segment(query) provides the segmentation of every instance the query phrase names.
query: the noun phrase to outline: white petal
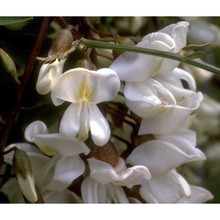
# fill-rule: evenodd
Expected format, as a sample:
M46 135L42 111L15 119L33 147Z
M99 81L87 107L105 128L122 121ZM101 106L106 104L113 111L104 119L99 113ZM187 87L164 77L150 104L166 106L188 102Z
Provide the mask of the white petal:
M168 108L164 112L153 118L146 118L142 120L139 132L139 135L144 134L167 134L175 132L175 130L181 126L188 118L191 113L199 107L199 104L202 99L202 94L198 93L193 96L186 99L183 101L185 102L183 106L175 106Z
M82 198L84 203L105 203L106 199L106 185L101 184L95 180L89 177L86 177L82 183L81 188Z
M59 134L52 134L38 135L36 138L36 140L42 145L38 147L46 154L47 154L48 151L55 152L55 153L65 157L77 155L82 153L87 154L90 152L90 149L82 142L76 138L71 138L73 139L69 140L65 138L61 134L57 133Z
M104 69L100 69L96 72L91 72L91 77L93 81L94 87L94 92L92 102L96 103L96 104L101 102L110 101L114 99L114 98L117 94L120 88L120 80L116 72L108 68L102 68Z
M207 190L201 187L192 185L190 186L191 188L191 195L189 196L185 196L181 198L178 202L179 203L203 203L213 199L213 195Z
M106 68L95 71L90 70L82 68L76 68L68 71L63 74L58 78L58 82L54 87L52 91L51 96L52 100L55 105L59 105L66 101L74 103L78 103L83 101L97 103L112 100L116 95L119 90L120 86L120 81L117 75L113 70Z
M17 179L21 190L24 196L29 202L33 203L37 202L38 198L35 187L34 179L32 175L27 175L24 179L22 175L17 175Z
M178 178L175 178L175 171L171 171L171 172L161 175L157 176L153 176L147 183L142 185L140 189L140 194L147 202L152 203L177 203L181 197L185 196L184 195L182 191L182 187L179 182Z
M68 107L66 111L65 111L60 123L60 127L59 129L61 134L65 137L69 139L76 136L80 128L80 121L82 105L80 104L75 104L73 103Z
M166 108L166 105L172 105L176 104L174 96L163 86L160 83L153 79L148 79L148 80L140 82L135 83L133 82L128 82L126 83L124 88L124 92L126 99L126 103L130 109L131 110L136 114L143 118L148 118L156 115L164 111L164 108Z
M50 192L43 196L44 202L47 203L80 203L82 202L80 198L74 193L68 190L65 190L61 192Z
M44 95L49 93L52 89L58 76L62 74L63 67L66 60L67 59L64 59L60 61L59 62L57 58L53 63L43 64L41 67L38 77L36 87L37 92L40 94Z
M101 146L105 145L109 140L110 136L110 130L109 125L107 121L98 108L95 104L90 104L89 107L89 117L90 129L92 137L93 140L96 145Z
M159 31L160 32L166 33L168 34L174 39L175 43L175 51L173 52L177 52L181 49L186 46L187 35L189 24L189 23L184 21L180 21L175 24L172 24L167 26Z
M0 190L2 192L7 196L8 200L12 203L24 203L24 201L21 191L19 187L18 182L16 178L11 178L6 182L5 182Z
M78 177L83 174L83 173L85 169L85 165L83 161L77 156L73 156L69 157L60 158L55 162L57 163L52 162L52 167L49 167L48 171L52 172L52 177L47 186L45 187L49 190L54 191L62 191L67 188L68 188L71 183Z
M46 125L41 121L35 121L31 123L26 127L24 135L26 140L30 142L36 143L37 145L35 138L38 134L48 134L48 130Z
M119 203L129 203L128 199L122 187L121 186L117 186L113 184L108 184L107 187L107 191L109 195L110 199L110 202Z
M172 144L177 147L182 151L189 155L191 155L191 160L189 161L203 160L207 159L206 158L205 154L197 148L196 147L196 134L194 131L185 129L180 129L180 130L176 132L176 134L157 136L155 136L156 139L171 143Z
M126 161L128 163L132 165L141 165L146 166L149 170L151 174L154 174L159 175L169 171L187 162L191 161L195 158L197 157L197 153L198 152L193 149L189 152L185 152L181 149L170 143L158 140L154 140L143 143L139 146L133 150L133 151L128 157Z
M125 52L114 61L109 68L113 69L119 76L120 79L124 81L141 81L146 79L150 77L151 76L156 75L159 71L163 62L164 58L148 55L136 53L129 52ZM164 51L171 51L175 45L175 43L172 38L168 35L163 33L160 33L156 32L146 38L148 39L144 39L135 46L140 47L152 49Z
M134 185L139 185L143 183L147 180L150 179L151 176L148 169L146 167L142 166L135 166L127 169L121 172L117 173L113 167L109 164L95 159L88 159L89 164L90 168L90 177L94 179L102 184L106 184L113 183L117 185L122 185L126 186L130 188Z
M79 117L80 124L79 128L78 137L81 141L85 141L88 137L89 129L90 124L89 123L90 118L89 115L90 114L89 109L89 104L84 102L82 102L81 104L80 102L81 107L80 118Z

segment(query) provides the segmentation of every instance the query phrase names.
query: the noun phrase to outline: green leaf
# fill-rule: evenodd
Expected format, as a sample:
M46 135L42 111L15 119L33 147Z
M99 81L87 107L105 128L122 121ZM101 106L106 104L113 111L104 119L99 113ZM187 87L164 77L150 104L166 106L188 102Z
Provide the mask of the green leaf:
M34 18L32 17L0 17L0 24L1 26L6 25L16 24L19 23L31 20L32 19Z

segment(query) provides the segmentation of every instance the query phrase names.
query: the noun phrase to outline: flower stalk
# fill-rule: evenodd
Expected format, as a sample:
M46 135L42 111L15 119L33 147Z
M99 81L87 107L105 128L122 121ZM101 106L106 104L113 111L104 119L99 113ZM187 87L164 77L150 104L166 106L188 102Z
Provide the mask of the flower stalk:
M91 40L83 38L82 37L81 41L86 47L93 48L109 49L116 50L126 51L138 53L146 54L154 56L162 57L178 61L192 65L200 68L214 73L218 75L220 75L220 69L212 65L208 64L204 62L199 62L193 59L188 59L187 56L180 55L179 53L173 53L162 51L146 48L130 46L129 45L113 44L103 42L99 41Z

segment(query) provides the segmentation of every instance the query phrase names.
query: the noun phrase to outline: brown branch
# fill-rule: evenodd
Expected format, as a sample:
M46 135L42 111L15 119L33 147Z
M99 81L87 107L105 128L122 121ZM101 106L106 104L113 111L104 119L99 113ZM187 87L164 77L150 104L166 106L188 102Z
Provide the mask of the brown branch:
M42 46L43 42L48 30L50 24L52 20L52 18L47 17L43 19L41 26L39 30L39 33L36 40L30 56L25 70L23 76L21 84L19 88L17 97L16 102L9 118L6 125L1 138L0 147L0 151L2 151L6 145L17 116L19 114L21 106L21 103L27 87L30 80L31 76L36 60L36 58L38 55Z

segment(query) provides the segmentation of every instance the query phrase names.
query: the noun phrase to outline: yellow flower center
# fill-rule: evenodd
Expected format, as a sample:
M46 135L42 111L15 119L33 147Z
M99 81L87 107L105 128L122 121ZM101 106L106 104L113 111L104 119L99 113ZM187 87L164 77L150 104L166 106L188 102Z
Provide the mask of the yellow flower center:
M83 81L79 87L78 92L77 90L76 98L77 102L84 102L82 101L89 102L91 99L92 95L92 91L88 83L86 78L84 81L83 79Z
M42 146L41 149L46 155L50 156L54 156L58 154L59 153L50 147L46 145L44 146Z

